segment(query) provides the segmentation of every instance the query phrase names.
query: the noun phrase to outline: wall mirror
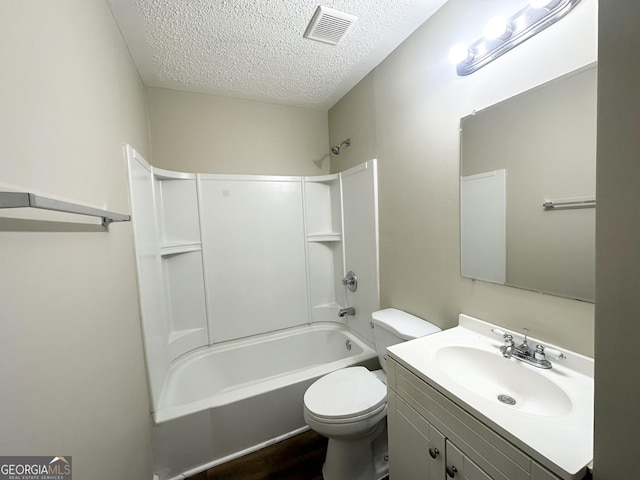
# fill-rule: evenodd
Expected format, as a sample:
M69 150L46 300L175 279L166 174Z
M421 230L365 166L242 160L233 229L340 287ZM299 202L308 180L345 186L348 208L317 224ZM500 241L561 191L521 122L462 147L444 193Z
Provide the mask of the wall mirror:
M595 279L595 188L596 166L596 67L592 66L572 73L461 119L461 273L463 277L492 282L590 302L594 301Z

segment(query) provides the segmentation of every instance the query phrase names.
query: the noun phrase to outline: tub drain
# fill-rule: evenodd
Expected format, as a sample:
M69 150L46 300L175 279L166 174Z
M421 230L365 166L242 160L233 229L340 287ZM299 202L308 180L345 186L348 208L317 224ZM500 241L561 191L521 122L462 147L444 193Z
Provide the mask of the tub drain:
M516 400L513 398L507 395L498 395L498 400L503 403L509 405L514 405L516 404Z

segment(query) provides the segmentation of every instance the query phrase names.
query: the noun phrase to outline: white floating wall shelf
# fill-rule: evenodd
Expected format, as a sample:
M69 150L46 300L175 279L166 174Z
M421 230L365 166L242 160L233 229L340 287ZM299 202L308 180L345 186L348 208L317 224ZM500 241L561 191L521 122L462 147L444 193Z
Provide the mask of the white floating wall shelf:
M102 225L107 226L113 222L131 221L130 215L121 214L67 202L60 201L36 195L32 193L14 192L0 192L0 208L23 208L27 207L89 216L100 217L102 220Z

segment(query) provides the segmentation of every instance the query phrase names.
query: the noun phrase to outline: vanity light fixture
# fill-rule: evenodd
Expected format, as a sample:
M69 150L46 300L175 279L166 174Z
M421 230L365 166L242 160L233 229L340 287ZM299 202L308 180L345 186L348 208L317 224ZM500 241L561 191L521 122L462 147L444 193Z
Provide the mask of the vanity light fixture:
M568 14L581 0L529 0L529 4L510 18L500 17L494 17L489 20L484 28L483 37L469 46L457 44L449 51L449 59L456 64L457 74L461 76L469 75L502 55L516 46L540 32Z
M536 8L542 8L546 7L555 1L556 0L530 0L529 4L533 7Z
M506 39L510 36L511 32L510 24L505 17L501 16L495 16L488 20L483 30L483 35L486 40Z
M462 43L458 43L451 48L449 52L449 59L453 64L457 64L466 61L471 56L471 52L469 50L467 46Z

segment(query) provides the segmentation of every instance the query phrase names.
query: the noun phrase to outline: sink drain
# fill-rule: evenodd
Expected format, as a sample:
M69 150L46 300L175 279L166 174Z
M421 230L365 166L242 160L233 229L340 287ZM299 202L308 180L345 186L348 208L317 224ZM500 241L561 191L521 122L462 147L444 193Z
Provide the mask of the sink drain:
M498 395L498 400L503 403L509 405L514 405L516 404L516 400L513 398L507 395Z

